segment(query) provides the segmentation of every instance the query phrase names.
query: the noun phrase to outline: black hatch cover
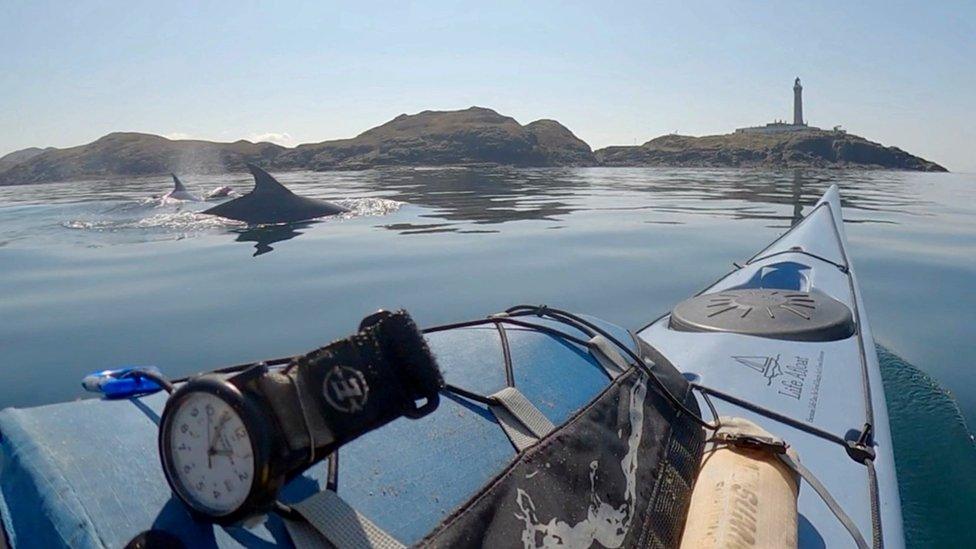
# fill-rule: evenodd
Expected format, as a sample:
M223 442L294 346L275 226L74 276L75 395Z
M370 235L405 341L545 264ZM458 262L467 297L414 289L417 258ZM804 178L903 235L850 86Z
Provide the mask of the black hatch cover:
M733 289L720 292L700 295L683 301L672 310L669 327L673 330L693 332L726 332L777 339L805 341L831 341L847 338L855 333L855 324L851 310L846 305L819 291L808 292L789 290L767 289Z

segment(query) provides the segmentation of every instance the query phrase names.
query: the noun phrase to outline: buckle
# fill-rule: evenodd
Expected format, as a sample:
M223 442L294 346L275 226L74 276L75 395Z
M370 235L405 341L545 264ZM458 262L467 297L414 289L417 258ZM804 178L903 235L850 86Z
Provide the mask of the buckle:
M162 376L160 370L154 366L126 366L128 367L93 372L83 378L82 385L87 391L100 393L109 399L121 399L147 395L162 390L164 387L151 378L140 374L145 372L151 375Z
M768 451L777 454L785 454L788 446L784 441L769 437L741 434L736 434L725 432L719 432L712 439L733 446L741 447L758 450Z

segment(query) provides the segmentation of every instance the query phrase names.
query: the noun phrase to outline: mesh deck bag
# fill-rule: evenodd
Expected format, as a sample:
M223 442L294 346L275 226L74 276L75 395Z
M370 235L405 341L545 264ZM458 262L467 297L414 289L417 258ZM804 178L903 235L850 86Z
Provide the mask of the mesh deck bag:
M444 547L676 547L679 543L704 445L703 430L685 414L679 414L642 370L632 367L617 378L590 403L535 444L522 451L508 467L427 536L419 546ZM688 382L668 363L659 358L652 372L693 411L699 411Z

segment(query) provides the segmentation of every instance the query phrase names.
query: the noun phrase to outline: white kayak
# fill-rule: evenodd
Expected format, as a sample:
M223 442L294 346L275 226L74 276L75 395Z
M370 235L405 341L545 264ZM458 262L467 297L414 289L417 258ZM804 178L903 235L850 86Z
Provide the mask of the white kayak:
M833 185L802 221L742 266L638 332L639 337L654 347L709 396L720 415L745 417L789 443L859 529L868 544L893 548L904 546L903 526L887 408L876 351L857 280L847 249L838 190ZM801 489L798 503L800 547L843 547L855 545L851 535L821 498L812 489ZM706 401L699 395L702 410L707 410Z

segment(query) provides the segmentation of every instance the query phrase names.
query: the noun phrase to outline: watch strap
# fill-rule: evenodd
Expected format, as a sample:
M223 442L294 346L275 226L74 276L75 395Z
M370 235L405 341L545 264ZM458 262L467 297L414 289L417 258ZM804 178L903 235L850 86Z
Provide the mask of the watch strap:
M257 379L257 389L272 410L289 450L306 454L316 439L325 443L334 440L332 434L324 423L315 424L307 416L302 401L311 401L310 396L303 395L294 377L275 371L268 371Z
M401 311L374 315L359 333L299 357L288 375L293 381L309 435L316 450L343 444L400 416L420 417L437 406L439 392L444 383L437 364L424 339L407 312ZM417 401L426 401L419 407Z

